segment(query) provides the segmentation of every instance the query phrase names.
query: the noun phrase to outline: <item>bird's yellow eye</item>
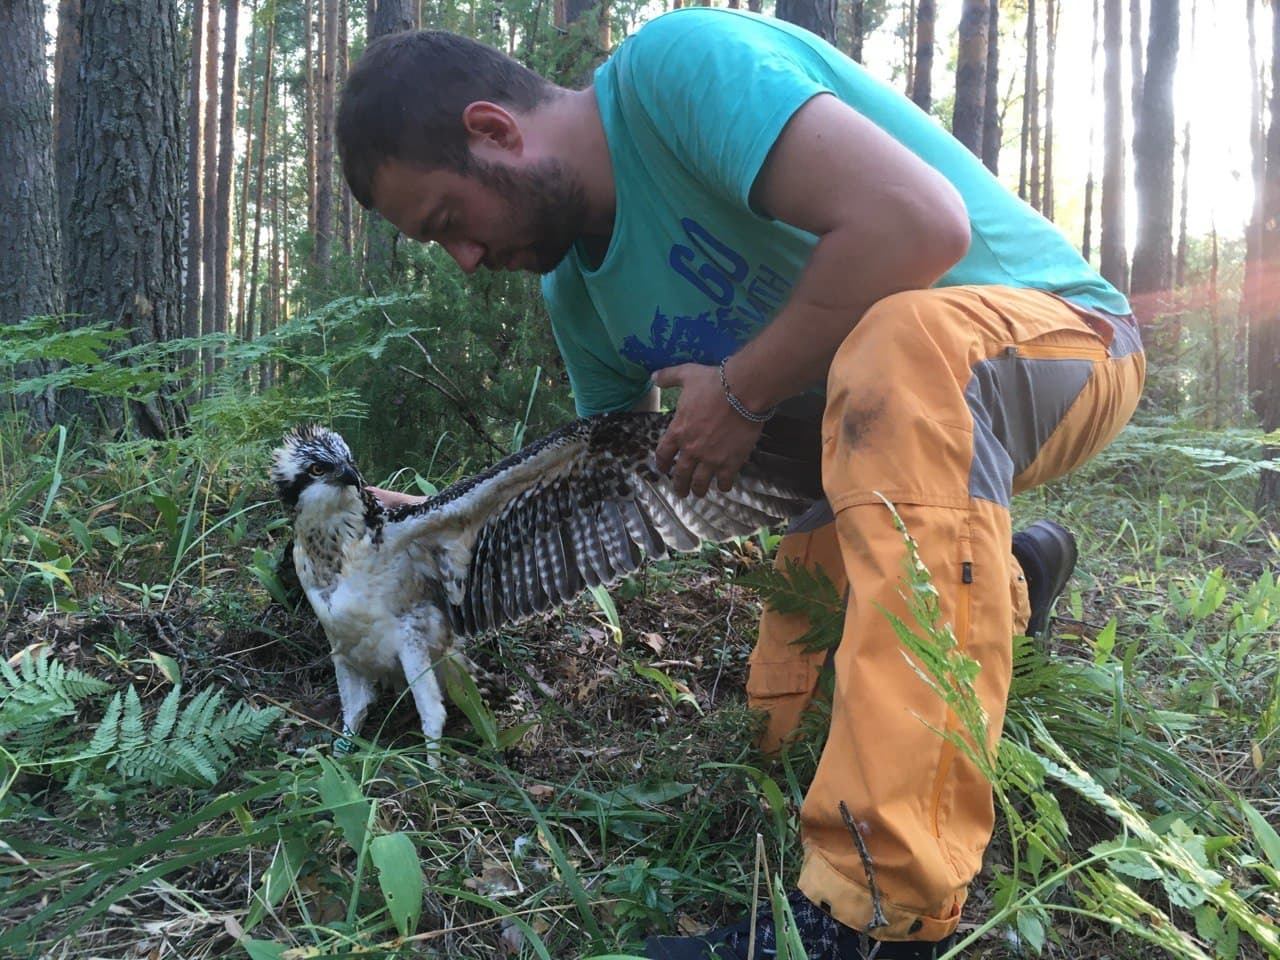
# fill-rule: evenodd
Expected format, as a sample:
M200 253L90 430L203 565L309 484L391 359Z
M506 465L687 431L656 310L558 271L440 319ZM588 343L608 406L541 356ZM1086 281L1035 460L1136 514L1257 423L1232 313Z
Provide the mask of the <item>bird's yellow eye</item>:
M308 473L313 477L318 478L323 476L326 472L324 465L317 463L313 463L308 469Z

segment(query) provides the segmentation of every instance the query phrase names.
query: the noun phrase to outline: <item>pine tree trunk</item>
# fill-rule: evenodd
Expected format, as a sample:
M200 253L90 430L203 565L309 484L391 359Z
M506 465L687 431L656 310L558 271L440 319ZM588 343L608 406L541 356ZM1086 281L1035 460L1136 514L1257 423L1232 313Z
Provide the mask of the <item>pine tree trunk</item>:
M835 42L836 4L835 0L776 0L776 16L780 19L793 23L804 28L830 42Z
M1246 0L1246 16L1249 71L1251 80L1249 141L1251 149L1251 169L1254 192L1251 216L1246 228L1246 251L1242 298L1242 308L1239 312L1236 336L1235 368L1243 389L1236 391L1235 423L1242 422L1250 377L1249 333L1252 315L1261 307L1261 241L1263 208L1262 203L1265 174L1265 149L1263 105L1264 80L1258 56L1256 29L1256 0Z
M218 0L203 0L206 4L205 21L205 103L203 121L202 147L204 213L202 225L201 310L200 334L209 338L215 331L216 251L217 225L216 207L217 185L217 163L218 31L219 21ZM210 344L202 349L204 381L201 392L209 390L214 370L215 350Z
M863 63L863 49L865 38L865 0L850 0L849 9L850 56L855 62Z
M364 217L365 276L376 288L380 288L384 279L396 275L395 251L399 232L374 211L367 211ZM371 14L368 25L369 41L388 34L413 28L413 20L409 4L402 0L375 0L371 4Z
M201 299L201 284L203 265L204 190L201 91L202 66L204 62L204 28L205 0L191 0L190 55L185 126L186 137L185 208L186 216L182 327L183 336L194 338L200 335ZM196 358L189 356L186 362L191 363Z
M1042 151L1043 155L1042 198L1040 209L1044 216L1051 220L1055 218L1053 181L1055 80L1057 30L1060 7L1056 0L1046 0L1045 11L1046 58L1043 87L1045 98L1045 107Z
M180 331L181 143L182 70L179 56L176 0L137 0L128 4L107 0L85 0L80 65L83 99L77 114L77 140L80 172L72 204L72 217L79 227L71 239L73 271L68 282L68 308L88 322L107 321L115 328L128 331L130 344L162 343ZM183 421L183 410L172 398L173 380L160 385L156 397L131 397L129 428L147 437L166 437ZM102 425L114 432L126 425L122 404L97 400Z
M1036 65L1037 33L1036 0L1028 0L1025 35L1026 57L1024 69L1023 108L1020 142L1019 197L1037 206L1030 194L1031 176L1030 172L1033 153L1032 134L1035 123L1038 98L1036 91Z
M999 0L990 0L987 33L988 56L986 69L984 115L982 141L982 161L993 176L999 172L999 158L1003 135L1000 107L999 76Z
M922 110L929 112L932 107L932 91L931 82L935 39L936 11L934 0L917 0L917 14L915 70L912 99Z
M45 75L43 5L37 0L11 0L0 5L0 76L5 77L6 93L0 104L0 184L0 326L18 323L35 316L50 316L62 313L58 210L54 178L51 92ZM31 431L45 431L54 425L54 395L49 389L8 396L3 413L9 413L9 403ZM50 371L47 362L39 361L4 370L18 382Z
M306 224L307 234L314 239L316 231L316 152L317 102L315 24L313 6L322 4L325 0L305 0L304 5L304 153L307 220Z
M80 96L77 66L79 57L82 10L81 0L58 0L58 22L55 57L53 157L55 173L55 188L58 194L59 230L62 237L68 236L72 226L69 219L72 188L77 175L75 137L76 111ZM64 248L59 254L63 276L66 276L66 252Z
M341 178L336 176L339 202L339 233L345 257L349 260L353 254L353 222L354 218L351 192L342 185ZM337 75L336 81L338 89L344 88L349 66L348 26L349 16L348 0L339 0Z
M1131 115L1134 119L1134 133L1133 148L1135 155L1140 134L1139 126L1142 112L1143 88L1145 73L1143 43L1142 0L1130 0L1129 11L1129 31L1131 95Z
M229 333L227 320L230 295L229 285L230 269L231 207L234 174L237 86L239 0L225 0L225 16L222 66L216 206L214 322L214 330L221 335ZM217 351L217 368L222 366L222 350Z
M246 102L244 134L245 148L241 176L238 213L236 218L237 228L237 242L236 247L239 263L239 281L236 285L236 309L233 322L237 335L247 340L252 339L252 333L245 330L246 269L248 260L246 244L248 204L250 188L250 175L254 153L254 111L256 99L256 84L258 69L258 41L259 31L256 8L250 7L249 85Z
M265 176L265 161L269 148L274 144L268 140L268 118L271 113L276 17L276 12L273 6L266 41L266 55L264 71L262 111L258 139L259 148L256 175L254 212L254 226L251 255L251 268L248 283L249 292L245 323L245 339L255 338L255 324L259 323L255 309L258 295L261 231L264 218L263 199ZM262 322L258 329L264 333L267 329L266 322Z
M983 108L986 94L987 34L989 15L989 0L964 0L959 29L959 42L957 60L955 100L952 123L952 134L975 155L981 157L983 152Z
M1135 185L1137 200L1137 232L1130 282L1134 312L1147 326L1147 352L1152 369L1171 369L1180 356L1181 324L1178 313L1171 309L1175 133L1173 95L1179 37L1179 6L1177 0L1152 5L1140 119L1136 126L1139 134L1135 139ZM1180 405L1181 394L1171 382L1156 379L1150 392L1158 403L1177 409Z
M1093 220L1095 201L1096 129L1097 125L1096 116L1091 116L1088 137L1087 172L1084 201L1081 253L1085 261L1091 261L1092 251ZM1092 38L1090 60L1090 104L1095 103L1097 87L1099 39L1101 30L1100 0L1093 0L1092 31Z
M1249 388L1254 410L1264 431L1269 432L1280 429L1280 327L1280 301L1270 292L1280 286L1280 205L1280 5L1272 4L1271 9L1272 21L1271 94L1267 135L1260 250L1264 277L1261 284L1263 295L1250 316ZM1262 477L1259 494L1261 504L1274 508L1280 505L1280 471L1266 471ZM1268 450L1270 457L1280 456L1280 449L1273 447Z
M316 188L316 210L315 263L322 277L327 277L331 262L334 225L334 127L335 115L338 0L324 0L324 38L322 56L319 127L316 156L317 183Z
M1124 110L1121 74L1121 60L1123 45L1121 0L1104 0L1104 79L1103 86L1104 108L1104 149L1101 209L1100 273L1123 293L1128 289L1127 253L1125 247L1124 185L1125 179Z

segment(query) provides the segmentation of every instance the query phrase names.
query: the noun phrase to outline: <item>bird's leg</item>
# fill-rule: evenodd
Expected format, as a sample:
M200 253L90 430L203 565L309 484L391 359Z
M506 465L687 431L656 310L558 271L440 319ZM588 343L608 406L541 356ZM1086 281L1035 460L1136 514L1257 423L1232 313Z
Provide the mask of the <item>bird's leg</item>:
M366 714L376 695L375 685L370 679L351 668L344 657L334 656L333 661L343 714L343 735L344 739L358 733Z
M399 656L406 680L413 694L425 737L432 750L430 761L434 766L439 762L434 752L443 734L446 714L441 690L430 655L425 647L414 644L405 644L400 649Z

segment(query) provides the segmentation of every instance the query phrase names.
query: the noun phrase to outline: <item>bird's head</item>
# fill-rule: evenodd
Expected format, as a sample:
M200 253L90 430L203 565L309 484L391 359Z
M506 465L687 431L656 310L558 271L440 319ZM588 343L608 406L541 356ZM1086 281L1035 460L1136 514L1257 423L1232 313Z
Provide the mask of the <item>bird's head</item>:
M325 499L340 495L348 488L353 488L358 501L364 483L345 441L335 432L319 425L305 424L294 428L285 435L281 446L274 451L272 458L271 478L275 484L281 501L292 511L296 511L303 499Z

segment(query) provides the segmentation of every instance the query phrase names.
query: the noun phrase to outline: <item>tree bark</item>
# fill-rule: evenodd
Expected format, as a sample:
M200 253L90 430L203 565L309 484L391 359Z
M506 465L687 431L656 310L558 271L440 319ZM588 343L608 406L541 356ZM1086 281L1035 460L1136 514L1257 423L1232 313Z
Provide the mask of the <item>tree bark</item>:
M982 161L994 176L999 173L999 157L1003 135L1000 107L999 78L999 0L990 0L987 33L987 58L982 145Z
M935 42L936 22L936 9L934 0L918 0L917 13L915 72L912 99L922 110L929 112L932 108L932 87L931 82Z
M1020 141L1019 196L1038 209L1038 198L1031 196L1031 167L1034 154L1033 135L1038 120L1037 113L1038 102L1036 53L1038 44L1037 31L1036 0L1028 0L1025 34L1025 46L1027 51L1024 70L1023 109Z
M43 5L39 0L11 0L0 5L0 76L6 77L6 95L0 99L0 151L0 325L19 323L35 316L50 316L62 313L58 210L54 181L51 92L45 75ZM54 425L54 395L48 390L11 396L12 408L32 431L45 431ZM42 360L7 370L17 381L47 373L50 367Z
M205 102L203 118L202 148L204 212L202 226L201 259L201 315L200 334L210 338L215 331L215 310L217 218L216 214L217 176L218 27L219 23L218 0L203 0L206 4L205 23L205 69L204 84ZM208 389L214 372L215 351L208 341L202 350L204 381L202 391Z
M259 128L254 211L254 226L251 255L251 266L248 284L248 305L245 317L245 339L255 338L255 325L259 323L256 311L256 305L259 281L261 231L264 218L263 199L265 176L265 160L269 147L273 145L268 140L268 121L271 111L276 18L276 11L273 5L270 12L271 17L266 40L266 54L264 72L262 114ZM264 322L257 328L264 332L268 328Z
M316 231L316 145L317 111L316 54L314 5L322 4L325 0L304 0L304 67L303 71L304 89L304 154L306 209L306 231L314 239Z
M850 57L856 62L863 63L863 48L866 34L865 13L865 0L850 0L849 9Z
M201 79L203 75L205 1L191 0L190 51L185 128L186 134L185 211L186 217L182 328L182 336L194 338L200 335L201 305L201 284L203 265L204 198Z
M1045 0L1045 23L1046 57L1043 88L1045 98L1042 152L1042 192L1040 209L1043 215L1051 220L1055 218L1053 180L1054 125L1056 48L1058 19L1060 7L1056 0Z
M1172 224L1173 214L1175 135L1173 92L1179 40L1179 0L1167 0L1152 5L1140 118L1136 124L1139 134L1135 139L1135 183L1137 195L1137 232L1130 287L1136 300L1146 303L1140 310L1141 319L1150 321L1159 310L1172 285Z
M1261 257L1264 274L1256 293L1261 294L1254 310L1250 312L1249 388L1254 410L1264 431L1269 432L1280 429L1280 327L1280 303L1274 293L1280 286L1280 10L1274 3L1271 7L1272 22L1271 93L1267 137L1261 228ZM1265 471L1261 479L1259 495L1261 503L1271 507L1280 506L1280 471ZM1274 458L1279 452L1274 446L1267 451Z
M835 43L836 4L835 0L777 0L776 9L776 17L802 27L830 42Z
M989 0L964 0L960 22L957 61L955 101L952 122L952 134L973 153L980 158L983 154L983 111L986 93L986 74L988 55Z
M324 0L324 41L322 47L322 60L319 127L316 154L316 225L314 261L322 277L327 277L331 263L334 226L334 136L338 23L338 0Z
M1256 27L1257 18L1255 0L1246 0L1246 16L1249 71L1251 80L1249 141L1251 149L1251 169L1254 192L1251 216L1246 228L1246 250L1242 300L1236 335L1236 368L1242 371L1246 389L1236 392L1241 395L1247 394L1249 379L1249 333L1253 314L1261 307L1262 245L1263 191L1265 179L1265 133L1263 99L1264 79L1258 57ZM1236 413L1236 423L1243 419L1244 404L1239 401Z
M395 251L399 232L374 211L368 211L364 218L365 278L380 287L381 281L395 273ZM370 41L388 34L410 29L414 26L411 8L404 0L373 0L370 6L368 33Z
M1101 209L1100 273L1123 293L1128 290L1128 273L1125 240L1124 192L1125 174L1124 108L1121 75L1123 36L1121 0L1104 0L1104 150Z
M72 186L77 178L75 140L76 111L80 95L77 67L79 55L82 9L80 0L59 0L55 60L53 158L55 173L55 188L58 195L59 229L61 236L67 237L71 229L69 218ZM64 276L67 265L64 250L59 253Z
M216 205L214 319L214 330L221 335L229 332L228 323L231 236L232 232L231 202L234 174L237 86L239 0L225 0L224 36L222 65ZM216 352L216 366L222 366L222 349Z
M176 0L136 0L130 3L85 0L80 65L83 99L77 113L76 136L81 173L72 200L72 217L78 228L70 239L72 271L68 284L68 308L88 322L107 320L114 328L127 331L130 344L163 343L180 330L181 149L181 81ZM119 401L105 400L93 404L102 425L113 432L125 427L148 437L167 437L183 420L183 409L172 397L173 379L157 384L154 393L134 393L126 410Z
M252 335L245 332L246 271L248 258L246 244L249 194L254 152L254 111L256 99L256 85L258 70L258 46L259 28L256 8L250 7L249 85L246 102L244 129L245 148L242 167L238 211L236 219L237 229L237 241L236 248L239 258L239 281L236 285L236 309L233 322L237 335L252 340Z
M1087 173L1085 188L1081 253L1086 262L1091 260L1095 187L1096 141L1096 116L1091 115L1088 138ZM1092 29L1092 37L1090 61L1090 104L1096 103L1099 40L1101 25L1099 0L1093 0Z

